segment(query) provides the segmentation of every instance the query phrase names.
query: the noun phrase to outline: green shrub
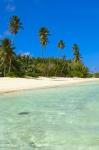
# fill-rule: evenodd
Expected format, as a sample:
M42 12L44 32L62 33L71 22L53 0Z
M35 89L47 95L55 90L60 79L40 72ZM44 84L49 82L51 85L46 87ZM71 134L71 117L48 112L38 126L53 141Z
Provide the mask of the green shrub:
M94 74L93 76L96 78L99 78L99 72L95 73Z
M6 76L7 77L16 77L16 76L15 72L9 72L11 73L7 73Z

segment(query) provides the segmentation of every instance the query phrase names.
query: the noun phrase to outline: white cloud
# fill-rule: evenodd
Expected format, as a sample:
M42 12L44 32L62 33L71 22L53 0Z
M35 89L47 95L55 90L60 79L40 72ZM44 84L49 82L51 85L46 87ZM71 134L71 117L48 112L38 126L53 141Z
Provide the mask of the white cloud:
M21 56L30 56L30 52L23 52L25 53L21 53Z
M6 11L10 12L14 12L16 9L15 1L13 0L7 0L5 1L6 5L5 7Z

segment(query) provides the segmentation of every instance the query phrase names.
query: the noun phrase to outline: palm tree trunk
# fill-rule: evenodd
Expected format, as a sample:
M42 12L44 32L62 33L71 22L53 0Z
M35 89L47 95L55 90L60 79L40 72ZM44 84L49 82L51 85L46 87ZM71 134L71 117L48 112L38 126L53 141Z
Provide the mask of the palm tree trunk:
M57 61L56 68L55 76L57 76L57 71L58 73L57 68L59 64L59 60L60 52L57 57Z
M57 71L59 58L57 58L56 70L55 75L56 76L57 76L57 72L59 71Z
M11 57L9 63L9 69L8 71L10 74L11 70L12 62ZM12 44L14 45L15 35L14 33L12 40Z
M11 67L12 61L10 57L9 68L9 74L11 71Z
M42 61L44 65L44 48L42 46Z
M5 65L4 67L4 78L5 76Z
M42 46L42 60L43 66L45 64L44 55L44 46ZM43 73L45 76L45 67Z
M63 66L61 72L61 77L65 66L65 63L63 63Z
M49 76L49 72L50 62L50 58L48 58L48 63L47 74L47 78Z
M15 33L12 38L12 44L14 44L15 38Z
M61 70L61 75L62 77L62 73L63 71L65 66L65 62L64 61L65 61L63 57L63 65L63 66Z

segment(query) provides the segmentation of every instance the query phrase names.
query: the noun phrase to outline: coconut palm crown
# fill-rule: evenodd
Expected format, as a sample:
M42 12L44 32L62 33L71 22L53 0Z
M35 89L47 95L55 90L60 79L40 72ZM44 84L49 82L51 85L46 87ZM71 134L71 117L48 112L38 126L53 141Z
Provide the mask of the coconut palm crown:
M65 44L63 40L60 40L58 43L58 48L63 49L65 48Z
M49 30L45 27L41 27L43 28L40 28L39 32L40 42L42 45L42 46L46 46L48 43Z
M17 16L13 16L10 18L9 25L9 30L12 34L16 35L20 29L23 29L23 27L19 17Z

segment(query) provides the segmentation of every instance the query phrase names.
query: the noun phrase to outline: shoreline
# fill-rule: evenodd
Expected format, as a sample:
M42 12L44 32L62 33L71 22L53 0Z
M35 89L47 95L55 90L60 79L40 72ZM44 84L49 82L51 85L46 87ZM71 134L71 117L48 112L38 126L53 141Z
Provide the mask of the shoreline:
M10 78L6 77L8 78L0 78L0 94L5 93L9 93L18 91L23 90L34 90L41 89L52 88L72 85L73 83L73 85L81 83L94 82L98 82L99 80L99 78L71 78L57 77L45 78L47 77L32 78L34 79L28 78Z

